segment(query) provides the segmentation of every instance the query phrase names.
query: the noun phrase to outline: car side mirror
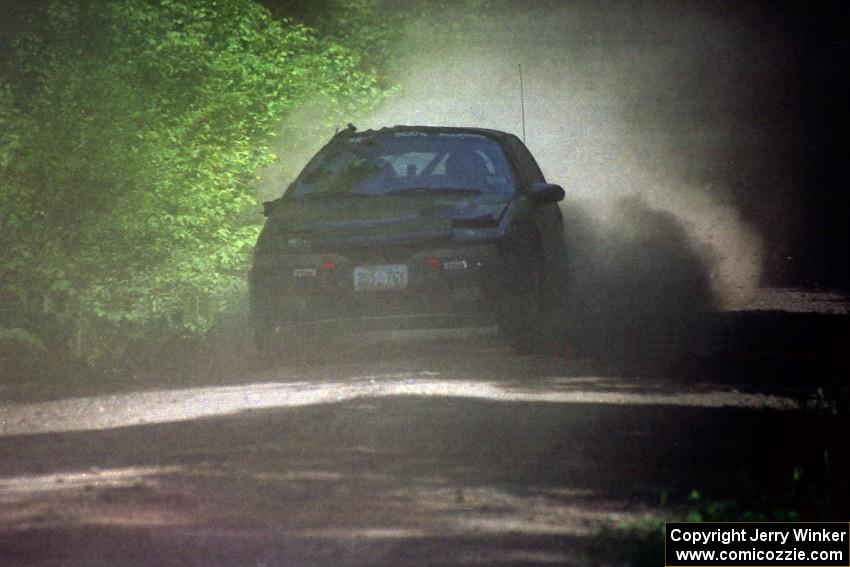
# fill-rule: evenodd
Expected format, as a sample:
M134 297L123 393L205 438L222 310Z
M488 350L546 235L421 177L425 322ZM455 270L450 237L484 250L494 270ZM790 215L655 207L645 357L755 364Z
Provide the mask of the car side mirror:
M265 217L269 217L277 206L280 204L281 198L270 201L265 201L262 203L263 209L263 214Z
M541 203L555 203L564 199L565 195L565 191L561 186L554 184L542 182L532 184L529 196L534 202Z

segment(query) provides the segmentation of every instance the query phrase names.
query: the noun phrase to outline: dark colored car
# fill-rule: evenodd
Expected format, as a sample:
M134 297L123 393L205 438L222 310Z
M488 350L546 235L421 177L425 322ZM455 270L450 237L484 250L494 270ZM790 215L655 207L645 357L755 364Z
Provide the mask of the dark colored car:
M502 332L526 348L541 344L554 329L549 323L558 297L553 282L560 276L565 258L562 219L558 203L564 196L563 188L547 183L530 152L516 136L499 131L474 128L403 126L358 132L350 125L321 149L279 199L264 204L267 221L257 243L250 279L250 301L258 349L271 357L291 345L341 326L353 330L476 326L497 322Z

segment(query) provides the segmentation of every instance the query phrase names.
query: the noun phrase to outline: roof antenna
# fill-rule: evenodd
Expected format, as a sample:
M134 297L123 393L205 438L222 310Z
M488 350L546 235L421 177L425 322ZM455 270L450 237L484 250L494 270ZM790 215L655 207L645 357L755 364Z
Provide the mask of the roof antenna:
M521 109L522 131L522 138L524 144L526 140L525 113L524 94L522 68L521 64L518 65L519 71L520 90L521 98Z

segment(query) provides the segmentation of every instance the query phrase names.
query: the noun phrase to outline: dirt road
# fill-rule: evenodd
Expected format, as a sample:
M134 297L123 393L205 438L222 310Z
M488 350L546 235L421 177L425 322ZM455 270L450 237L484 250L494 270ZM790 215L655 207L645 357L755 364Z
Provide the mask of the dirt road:
M834 313L813 313L816 300L808 297L809 312L760 306L758 311L731 315L723 338L710 356L663 368L593 358L522 356L485 332L479 336L393 337L313 361L291 361L279 368L247 371L225 382L200 379L193 385L149 384L145 388L58 399L18 399L0 404L0 557L3 565L121 566L146 565L450 565L629 564L644 552L606 528L687 514L695 491L714 499L731 498L745 506L782 505L796 470L829 454L831 471L847 470L846 413L841 412L842 364L832 348L846 338L847 321Z

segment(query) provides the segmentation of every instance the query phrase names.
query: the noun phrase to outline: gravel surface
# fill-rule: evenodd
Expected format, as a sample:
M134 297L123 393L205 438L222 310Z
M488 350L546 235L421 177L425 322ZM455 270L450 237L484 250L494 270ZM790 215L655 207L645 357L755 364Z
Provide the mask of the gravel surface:
M84 395L67 390L7 389L0 407L0 564L13 566L174 565L456 565L625 564L633 541L603 529L684 515L692 491L754 503L785 494L792 472L803 464L808 472L828 453L836 475L846 463L846 417L839 400L847 373L842 349L849 335L842 299L831 293L767 290L744 312L727 314L724 348L700 360L664 367L599 358L523 356L487 332L441 337L395 334L321 360L294 360L278 368L177 379L167 376L144 383L87 384Z
M438 372L415 373L348 377L341 381L305 382L294 376L286 376L293 381L246 384L237 386L196 388L79 398L27 404L0 406L0 435L99 430L137 425L175 422L231 414L248 410L334 403L358 399L399 396L455 397L506 402L581 403L640 406L645 405L662 405L692 407L736 407L787 410L799 409L799 401L793 397L748 393L719 389L677 387L674 391L658 392L661 387L669 388L669 384L578 376L572 377L553 377L529 382L521 388L469 377L445 376ZM584 389L602 385L609 390Z

